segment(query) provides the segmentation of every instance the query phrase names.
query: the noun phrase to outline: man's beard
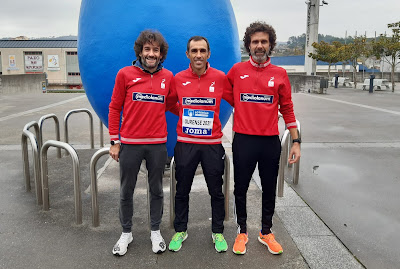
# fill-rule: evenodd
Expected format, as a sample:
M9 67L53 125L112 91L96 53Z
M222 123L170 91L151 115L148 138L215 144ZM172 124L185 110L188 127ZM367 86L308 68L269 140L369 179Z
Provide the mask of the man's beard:
M258 63L263 63L267 60L268 56L268 51L263 50L264 54L262 55L258 55L257 56L256 51L251 51L251 55L254 61L256 61Z
M160 61L160 59L155 58L155 57L151 59L155 59L155 61L156 59L155 64L148 64L145 57L142 56L141 58L141 62L143 66L144 67L148 69L152 69L158 66L158 65Z

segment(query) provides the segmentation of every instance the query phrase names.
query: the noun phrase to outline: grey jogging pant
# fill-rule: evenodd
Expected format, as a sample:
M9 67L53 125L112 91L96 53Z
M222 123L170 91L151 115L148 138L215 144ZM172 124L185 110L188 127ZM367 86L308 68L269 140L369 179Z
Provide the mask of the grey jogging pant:
M120 168L120 222L124 232L131 232L132 227L133 205L133 195L141 163L143 159L146 161L146 167L148 171L148 175L150 198L150 207L151 229L152 231L159 230L163 212L163 189L162 182L163 174L167 158L166 144L145 144L141 145L135 144L122 144L120 150L119 156Z

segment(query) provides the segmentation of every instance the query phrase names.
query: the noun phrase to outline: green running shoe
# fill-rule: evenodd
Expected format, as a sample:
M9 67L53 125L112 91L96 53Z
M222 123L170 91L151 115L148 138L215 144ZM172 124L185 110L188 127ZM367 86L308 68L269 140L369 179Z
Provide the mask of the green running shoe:
M215 248L217 251L218 252L223 252L227 251L228 247L227 243L222 233L212 233L212 237L213 241L215 244Z
M175 233L170 242L169 246L169 250L176 252L180 250L182 246L182 242L188 237L188 235L186 231L184 232L179 232Z

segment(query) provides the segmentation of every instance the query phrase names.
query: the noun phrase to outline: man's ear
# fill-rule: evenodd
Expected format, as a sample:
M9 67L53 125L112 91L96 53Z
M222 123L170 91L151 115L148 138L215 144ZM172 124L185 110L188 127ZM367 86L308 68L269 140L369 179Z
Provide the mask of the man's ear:
M187 50L186 53L187 58L191 59L189 57L189 54Z
M210 52L209 50L207 59L209 59L211 54L211 50Z

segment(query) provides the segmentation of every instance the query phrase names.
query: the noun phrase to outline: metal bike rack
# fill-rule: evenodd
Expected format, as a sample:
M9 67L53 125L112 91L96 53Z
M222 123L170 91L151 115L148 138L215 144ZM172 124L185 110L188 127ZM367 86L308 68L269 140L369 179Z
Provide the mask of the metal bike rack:
M297 185L299 180L299 172L301 157L293 166L293 184ZM297 120L296 119L298 134L299 139L301 139L301 126L299 121ZM301 145L300 143L300 147L301 149Z
M54 119L56 136L56 140L59 141L60 141L60 130L59 121L56 115L54 114L48 114L41 117L38 122L39 128L40 137L39 140L39 148L40 150L43 144L43 131L42 133L43 128L43 124L46 119L52 118ZM59 148L57 148L57 157L60 158L61 158L61 149Z
M94 153L94 154L91 159L90 164L91 186L92 208L92 225L97 228L100 224L99 212L98 199L97 178L96 165L100 157L109 153L110 148L106 147L108 148L103 148ZM150 213L150 198L148 182L148 175L146 180L147 196L148 222L150 226L151 224Z
M99 117L100 125L100 148L103 148L104 146L104 139L103 128L103 124L100 118Z
M93 121L93 117L91 112L87 109L83 108L84 109L79 109L71 110L67 112L64 118L64 125L65 133L64 137L65 139L65 143L67 143L69 142L68 137L69 139L68 126L68 119L71 114L84 112L88 114L90 119L90 127L91 145L92 150L94 147L94 140Z
M297 185L298 184L299 176L300 158L298 161L298 162L293 164L293 165L288 162L287 163L287 167L291 168L292 166L293 168L293 184ZM298 134L298 138L301 139L301 125L299 121L297 119L296 121ZM292 138L290 137L288 144L288 153L290 152L291 148L293 145ZM301 148L301 143L300 146ZM290 136L290 133L289 134Z
M75 214L76 224L78 225L82 224L82 204L80 186L80 166L78 156L74 148L70 145L66 143L58 141L53 140L49 140L44 143L41 149L40 153L41 165L42 183L43 203L43 211L49 211L49 192L48 175L47 152L50 146L61 148L68 151L71 156L73 164L74 184L74 192L75 210Z
M223 177L223 187L224 199L225 217L225 221L229 221L229 197L230 169L230 160L227 154L225 157L224 161L225 165ZM170 225L173 229L173 225L175 217L175 204L176 186L175 169L176 165L175 163L174 156L171 161L170 168L171 172L170 173Z
M288 141L290 137L290 135L289 130L285 130L285 131L282 137L281 144L281 153L279 166L278 181L278 197L283 197L284 181L284 173L285 167L288 161Z
M106 147L108 148L103 148L94 153L94 154L91 159L90 164L91 186L91 190L92 212L92 225L97 228L100 224L99 215L99 210L97 197L98 197L97 181L97 177L96 164L100 157L109 153L110 148Z
M29 161L28 150L27 139L29 139L31 144L34 167L35 183L37 203L38 205L42 205L42 195L40 169L40 161L39 157L37 140L36 139L39 135L39 129L38 125L34 120L24 126L21 138L22 155L26 192L31 190L30 180ZM30 127L34 127L36 134L36 138L29 130Z

